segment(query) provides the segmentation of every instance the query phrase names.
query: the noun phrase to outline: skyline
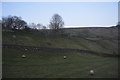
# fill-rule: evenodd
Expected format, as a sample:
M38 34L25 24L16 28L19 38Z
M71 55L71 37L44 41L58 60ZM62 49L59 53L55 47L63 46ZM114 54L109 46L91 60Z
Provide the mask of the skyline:
M78 27L76 26L91 27L89 26L96 27L107 27L116 25L118 21L118 3L116 2L3 2L2 5L2 16L6 16L5 17L9 15L15 16L22 17L22 19L26 21L28 24L33 22L37 24L38 23L40 23L46 26L48 25L50 20L55 13L57 13L62 17L66 27L74 26Z

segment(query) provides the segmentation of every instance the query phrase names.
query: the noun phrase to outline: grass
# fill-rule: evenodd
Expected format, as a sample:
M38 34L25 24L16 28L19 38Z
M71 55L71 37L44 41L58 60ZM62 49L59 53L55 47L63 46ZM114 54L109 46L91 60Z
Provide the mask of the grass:
M3 62L3 78L117 78L118 76L118 58L116 57L107 57L97 56L89 54L76 53L70 52L71 53L66 52L62 53L58 52L36 51L25 51L21 49L7 49L3 48L2 60ZM105 53L112 54L113 52L118 53L118 45L117 47L118 41L116 40L105 40L98 38L100 37L95 37L97 36L104 33L100 32L100 30L95 31L95 32L90 29L91 33L87 30L80 31L79 29L75 30L74 29L72 30L67 30L68 32L73 33L79 33L80 35L80 37L51 37L42 35L41 33L36 31L37 32L14 32L16 33L10 32L3 32L2 34L3 44L9 44L33 46L41 46L53 48L63 48L82 49L95 51L100 53L101 52ZM90 77L89 72L91 69L95 70L95 75ZM111 36L110 33L107 32L106 34L102 36ZM27 57L28 58L21 58L21 57L24 53ZM65 55L67 56L67 59L63 59L64 54ZM12 38L12 35L16 35L16 38ZM113 37L115 35L114 33Z
M104 57L87 54L75 53L64 53L56 52L38 51L26 51L18 49L3 49L3 78L117 78L118 76L118 58L112 57ZM90 76L88 71L92 69L95 70L95 74L94 76ZM27 57L23 59L22 57L21 59L21 54L22 56L24 53ZM63 59L64 54L65 55L67 56L67 59Z
M40 32L18 32L14 33L10 32L3 32L3 44L14 44L23 45L38 46L50 47L55 48L65 48L80 49L91 50L93 51L106 53L111 54L114 52L118 53L117 52L118 49L117 46L118 48L117 44L117 40L102 40L98 38L87 38L87 39L79 37L57 37L55 38L47 36L48 37L43 36ZM16 35L16 38L12 38L12 35Z

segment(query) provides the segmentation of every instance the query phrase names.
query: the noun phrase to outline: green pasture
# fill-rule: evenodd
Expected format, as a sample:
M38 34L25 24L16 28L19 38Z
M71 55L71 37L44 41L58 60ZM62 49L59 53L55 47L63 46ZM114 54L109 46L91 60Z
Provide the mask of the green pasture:
M41 51L26 51L19 49L7 49L3 48L3 52L2 56L3 62L3 78L117 78L118 76L118 58L114 57L107 57L97 56L90 54L72 53L74 52L68 53L53 52ZM91 76L89 73L89 72L92 68L95 72L95 75ZM20 57L24 54L26 55L26 58L24 58ZM67 56L67 59L64 59L63 56Z

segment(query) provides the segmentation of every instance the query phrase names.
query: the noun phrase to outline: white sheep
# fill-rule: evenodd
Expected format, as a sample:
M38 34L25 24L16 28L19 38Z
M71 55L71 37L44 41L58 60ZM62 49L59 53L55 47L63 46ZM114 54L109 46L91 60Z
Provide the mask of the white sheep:
M27 51L27 49L24 50Z
M95 70L90 70L90 75L93 76L95 72L93 71Z
M63 56L64 59L68 58L66 57L68 56Z
M26 56L24 55L22 55L22 58L26 58Z

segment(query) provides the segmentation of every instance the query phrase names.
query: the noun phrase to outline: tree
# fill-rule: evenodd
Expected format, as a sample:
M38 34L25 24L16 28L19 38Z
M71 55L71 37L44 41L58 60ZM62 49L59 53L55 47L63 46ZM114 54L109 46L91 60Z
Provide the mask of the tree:
M5 29L11 29L12 27L13 20L11 16L7 16L9 17L3 17L2 20L2 27Z
M31 30L31 28L27 26L25 26L24 30L27 32Z
M42 29L46 30L47 27L43 25L42 28Z
M2 20L2 25L4 29L12 29L14 30L19 29L23 29L27 27L24 27L28 25L27 24L25 21L20 18L22 17L13 16L9 16L7 17L3 17Z
M37 26L38 29L41 29L42 25L43 24L38 23Z
M14 30L17 29L25 29L27 27L24 27L28 25L27 24L23 19L22 21L21 17L13 16L12 19L13 20L12 27Z
M59 32L62 27L63 29L64 23L61 16L59 14L55 14L51 17L53 18L50 20L49 28L56 32Z
M35 23L32 23L31 25L33 29L37 29L37 27Z

